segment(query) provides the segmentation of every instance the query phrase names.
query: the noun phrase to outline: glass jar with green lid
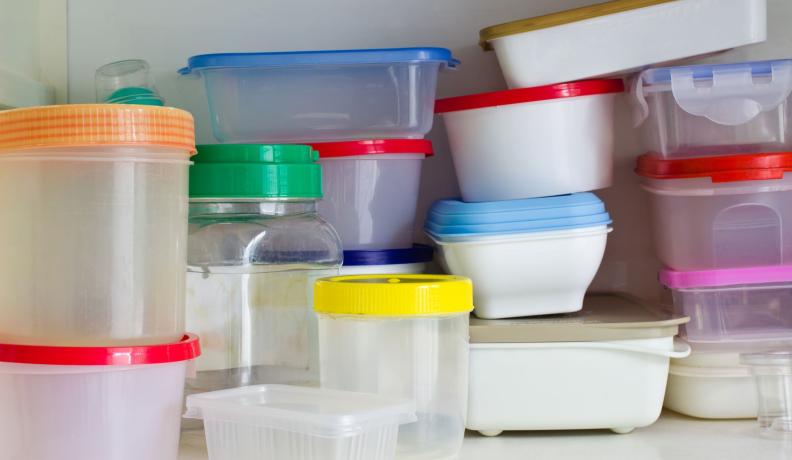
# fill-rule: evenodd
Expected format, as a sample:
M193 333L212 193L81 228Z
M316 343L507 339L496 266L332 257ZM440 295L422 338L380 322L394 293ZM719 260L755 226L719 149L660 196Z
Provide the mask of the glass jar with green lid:
M322 196L321 171L317 152L307 145L224 144L199 146L190 173L190 196L187 283L187 326L202 338L203 356L196 363L198 372L187 384L189 393L266 383L310 384L318 383L318 354L316 318L312 310L314 281L319 277L337 274L342 261L342 245L335 230L316 213L316 203Z

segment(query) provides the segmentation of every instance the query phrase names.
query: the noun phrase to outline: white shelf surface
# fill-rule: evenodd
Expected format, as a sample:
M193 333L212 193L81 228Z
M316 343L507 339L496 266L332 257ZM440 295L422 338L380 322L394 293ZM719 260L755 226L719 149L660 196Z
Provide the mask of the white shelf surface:
M756 420L716 421L698 420L665 410L658 422L653 425L625 435L618 435L606 430L535 432L507 432L496 438L487 438L468 431L459 460L524 460L528 459L543 460L568 459L605 460L621 459L640 460L675 460L694 459L743 460L750 459L773 460L792 460L792 441L764 438L759 435ZM207 460L202 431L183 434L180 460Z

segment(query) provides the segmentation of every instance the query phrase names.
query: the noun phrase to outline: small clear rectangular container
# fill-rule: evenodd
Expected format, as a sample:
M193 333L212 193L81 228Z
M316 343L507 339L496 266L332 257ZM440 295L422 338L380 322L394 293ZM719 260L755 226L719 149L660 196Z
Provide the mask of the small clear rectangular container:
M221 143L303 143L320 141L388 138L421 138L431 129L438 72L442 69L455 68L458 63L446 48L397 48L378 49L210 54L190 57L187 66L179 71L182 75L194 74L204 78L214 135Z
M792 351L788 350L741 354L741 363L751 366L757 387L758 421L762 433L774 437L792 439Z
M415 402L368 394L279 385L257 385L188 396L186 418L204 419L209 460L249 460L272 459L307 460L389 460L394 458L399 425L415 421Z
M789 126L790 108L789 100L792 89L792 60L777 60L728 64L685 66L650 69L642 72L633 85L634 119L636 125L642 125L645 145L649 150L670 158L747 153L786 151L792 149L792 133Z
M683 327L681 335L692 343L711 346L732 347L737 343L748 343L778 341L792 336L792 266L779 266L685 272L665 270L660 273L660 281L672 291L674 307L677 313L691 317L690 322Z

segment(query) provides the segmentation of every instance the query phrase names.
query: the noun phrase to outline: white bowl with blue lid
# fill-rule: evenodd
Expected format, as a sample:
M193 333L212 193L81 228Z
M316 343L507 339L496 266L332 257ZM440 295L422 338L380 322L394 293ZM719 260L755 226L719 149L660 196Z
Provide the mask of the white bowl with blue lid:
M681 66L649 69L641 73L631 86L635 126L643 125L645 144L649 151L671 158L787 151L792 150L792 138L789 125L788 107L792 88L792 59L721 64Z
M474 283L474 314L481 318L495 319L574 312L581 309L584 295L601 264L611 223L611 219L601 200L591 192L553 197L498 202L466 203L456 200L440 200L430 208L425 225L426 234L437 244L440 263L448 273L470 277Z
M410 48L207 54L190 57L187 66L179 71L181 75L202 77L205 83L215 138L222 142L245 143L293 143L368 139L421 138L431 129L438 71L456 68L459 63L448 49L432 47Z

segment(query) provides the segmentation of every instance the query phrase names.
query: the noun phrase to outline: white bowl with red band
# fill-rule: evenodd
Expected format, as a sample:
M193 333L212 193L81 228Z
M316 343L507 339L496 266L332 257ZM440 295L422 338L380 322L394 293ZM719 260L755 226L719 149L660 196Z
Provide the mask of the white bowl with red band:
M90 347L64 347L0 344L0 444L3 458L46 460L78 459L83 460L177 460L184 382L189 363L201 354L197 336L188 334L180 342L150 346Z
M622 80L600 79L471 95L437 100L435 111L443 116L463 200L470 202L507 200L550 196L595 190L610 186L612 182L613 132L613 108L616 94L624 91Z
M387 139L383 140L365 140L342 142L316 143L311 146L319 152L323 173L324 199L318 204L319 213L332 224L340 236L345 250L400 249L411 248L413 244L413 235L422 164L425 157L434 155L431 141L420 139Z

